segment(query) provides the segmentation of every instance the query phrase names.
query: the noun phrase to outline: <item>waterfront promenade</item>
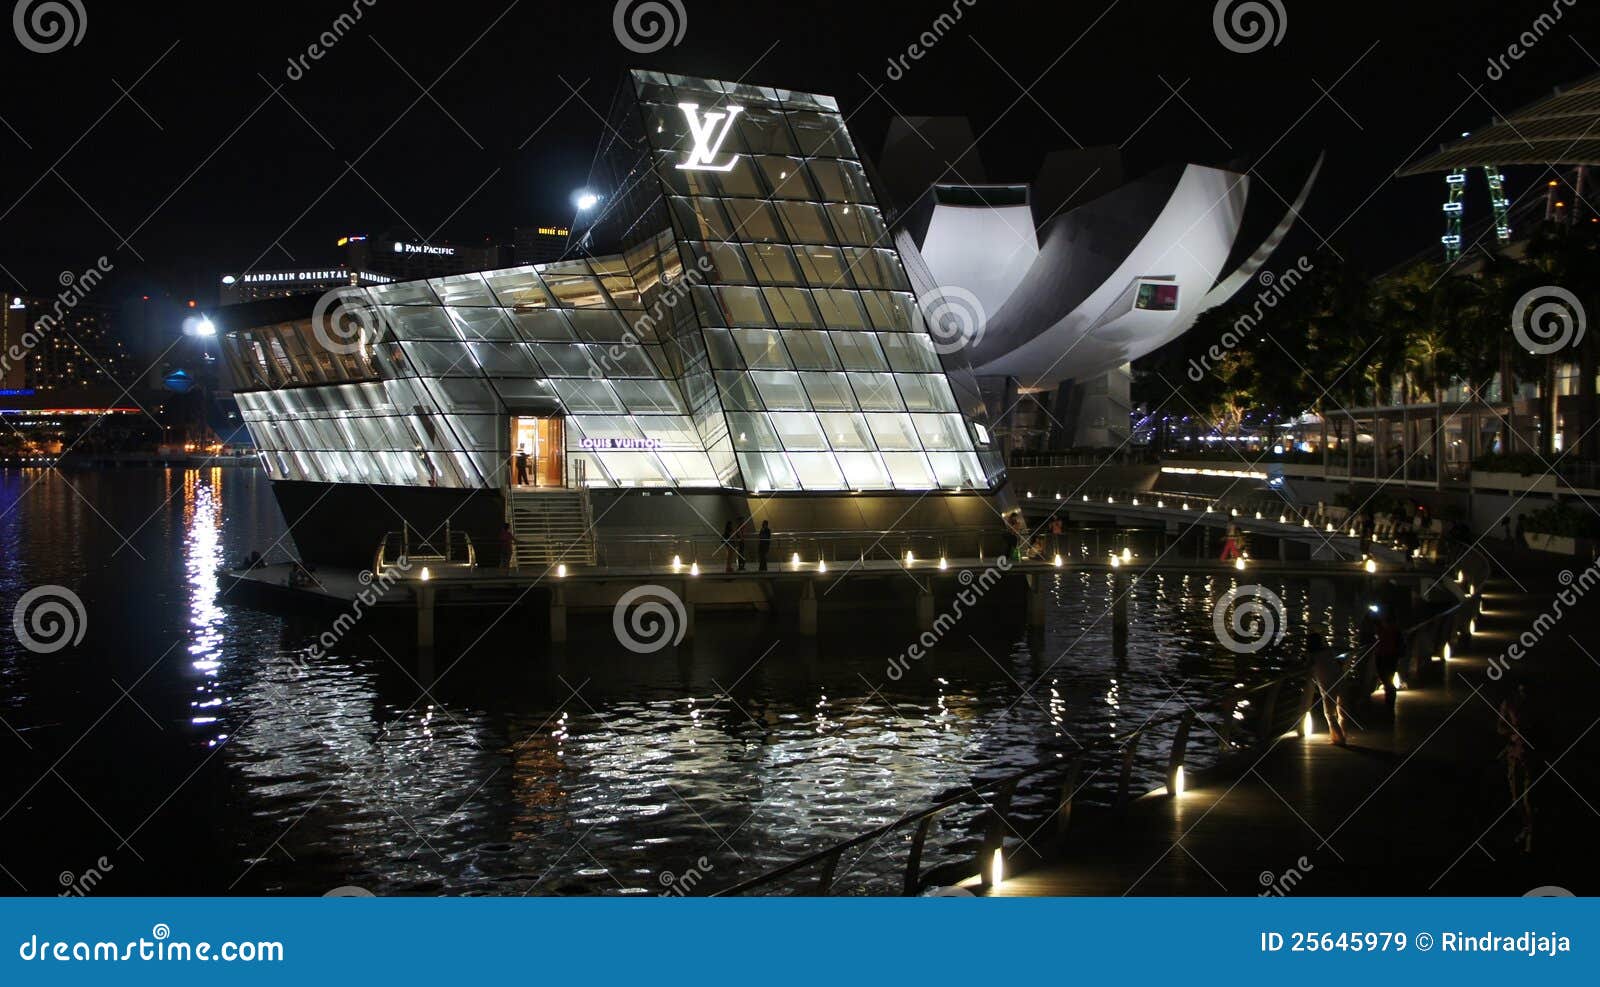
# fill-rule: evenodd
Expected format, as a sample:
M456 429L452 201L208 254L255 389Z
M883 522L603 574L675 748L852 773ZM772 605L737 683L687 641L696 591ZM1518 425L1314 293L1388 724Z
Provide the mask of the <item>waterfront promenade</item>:
M1346 749L1330 744L1326 735L1285 738L1266 753L1192 779L1183 796L1152 794L1131 803L1121 821L1087 822L1055 857L988 890L991 895L1516 895L1551 884L1582 894L1595 892L1586 849L1600 815L1585 792L1594 791L1600 672L1600 631L1582 607L1547 629L1514 673L1531 676L1532 694L1524 727L1532 755L1533 846L1529 853L1515 843L1522 821L1506 785L1498 705L1511 678L1490 679L1489 664L1551 608L1561 569L1580 571L1583 565L1491 543L1484 546L1497 563L1471 645L1452 658L1447 682L1401 693L1392 719L1379 698L1352 710L1359 725Z

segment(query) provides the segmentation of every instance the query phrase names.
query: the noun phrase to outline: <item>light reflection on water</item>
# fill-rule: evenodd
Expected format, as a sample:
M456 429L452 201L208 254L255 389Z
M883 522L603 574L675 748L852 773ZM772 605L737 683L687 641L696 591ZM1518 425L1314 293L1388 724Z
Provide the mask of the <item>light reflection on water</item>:
M546 656L532 622L515 614L459 662L443 648L436 664L417 661L404 647L409 621L377 615L343 637L327 658L308 660L308 648L332 618L271 615L217 600L218 568L283 534L262 478L252 472L219 470L120 474L115 490L131 518L156 517L138 543L147 556L127 604L180 635L187 661L158 664L147 683L182 705L189 758L164 747L149 765L148 796L106 793L131 803L112 818L141 818L212 752L220 770L196 774L181 800L198 824L224 834L222 849L183 879L191 893L320 893L351 883L381 893L657 893L702 856L713 866L702 888L724 886L890 820L940 795L1088 744L1219 694L1254 666L1215 647L1209 602L1249 577L1160 574L1138 580L1129 601L1129 659L1111 659L1109 573L1056 573L1047 628L1031 640L1005 608L973 616L896 682L885 667L914 637L891 618L824 611L821 643L796 639L751 617L701 617L694 647L641 658L604 639L606 621L578 622L567 654ZM61 559L0 520L0 538L46 570L81 557L86 572L118 547L115 535L88 530ZM1274 585L1295 624L1317 618L1348 633L1348 599L1292 582ZM21 681L8 710L27 709L26 723L50 721L60 711L28 708L29 694L48 698L50 667L7 653L6 668ZM901 862L893 839L843 877L845 888L883 890ZM71 506L45 480L37 492L15 493L33 525ZM1135 776L1147 788L1159 785L1166 753L1159 741L1146 745ZM136 733L90 734L87 743L141 743ZM159 818L141 839L162 839ZM1090 798L1106 796L1103 781L1090 784ZM468 615L468 631L493 618Z

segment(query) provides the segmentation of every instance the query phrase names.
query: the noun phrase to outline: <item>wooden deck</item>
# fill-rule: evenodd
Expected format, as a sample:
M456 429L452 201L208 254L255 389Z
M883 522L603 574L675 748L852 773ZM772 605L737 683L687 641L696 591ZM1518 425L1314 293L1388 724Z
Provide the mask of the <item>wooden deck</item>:
M1513 844L1522 822L1505 783L1496 706L1505 686L1486 679L1487 659L1497 655L1551 603L1545 591L1522 592L1507 576L1490 580L1478 632L1466 654L1451 661L1446 685L1400 693L1392 719L1379 701L1352 711L1361 725L1344 750L1331 744L1325 734L1306 739L1287 737L1264 755L1195 779L1177 799L1153 794L1131 803L1121 821L1087 826L1070 840L1065 855L1008 878L988 893L999 896L1094 895L1345 895L1520 894L1544 884L1579 890L1580 874L1590 870L1582 847L1595 822L1592 758L1561 757L1577 744L1553 729L1539 731L1545 746L1535 757L1536 849L1529 855ZM1528 662L1561 686L1554 703L1581 699L1586 715L1565 717L1577 742L1593 737L1593 702L1600 666L1585 658L1578 638L1600 636L1574 618L1547 635ZM1552 567L1532 578L1552 581L1556 568ZM1540 777L1540 759L1557 767Z

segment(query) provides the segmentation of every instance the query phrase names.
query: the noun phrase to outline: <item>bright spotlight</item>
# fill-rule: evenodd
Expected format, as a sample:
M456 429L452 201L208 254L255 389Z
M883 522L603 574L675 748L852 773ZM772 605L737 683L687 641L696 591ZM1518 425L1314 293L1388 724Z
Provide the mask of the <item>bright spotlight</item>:
M575 194L574 202L580 211L586 211L595 207L599 201L599 196L592 192L587 190L581 190Z

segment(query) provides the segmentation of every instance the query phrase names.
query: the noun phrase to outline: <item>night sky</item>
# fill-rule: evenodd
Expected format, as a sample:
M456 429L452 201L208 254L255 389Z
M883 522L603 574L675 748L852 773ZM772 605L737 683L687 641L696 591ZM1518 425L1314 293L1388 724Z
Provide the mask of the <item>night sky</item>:
M0 36L0 283L46 295L63 269L81 270L105 254L116 267L108 294L158 293L213 302L220 271L330 263L338 235L410 227L443 240L509 242L512 225L571 220L571 193L584 182L606 110L624 67L637 66L828 93L837 96L863 151L876 156L890 115L961 114L972 118L990 180L1029 180L1045 152L1074 145L1122 145L1132 173L1178 159L1251 164L1287 198L1319 148L1331 157L1306 215L1308 229L1332 240L1344 256L1376 270L1438 242L1442 181L1391 178L1397 167L1440 142L1600 69L1596 5L1554 3L1312 3L1290 0L1282 43L1248 55L1224 49L1212 29L1212 0L1180 2L836 2L734 3L682 0L688 18L680 44L642 56L623 48L612 28L612 0L420 3L377 0L338 43L291 81L287 69L351 4L158 4L85 1L82 42L45 55L26 50L11 32ZM887 64L953 6L963 15L897 82L886 79ZM1563 18L1496 82L1487 77L1488 64L1552 8ZM1508 170L1513 198L1544 178L1538 167ZM1483 215L1485 194L1476 186L1467 208Z

